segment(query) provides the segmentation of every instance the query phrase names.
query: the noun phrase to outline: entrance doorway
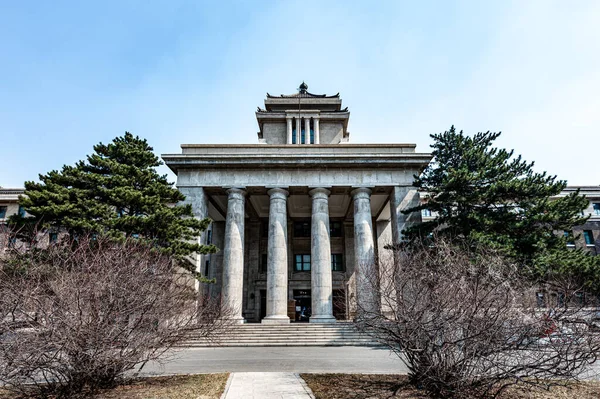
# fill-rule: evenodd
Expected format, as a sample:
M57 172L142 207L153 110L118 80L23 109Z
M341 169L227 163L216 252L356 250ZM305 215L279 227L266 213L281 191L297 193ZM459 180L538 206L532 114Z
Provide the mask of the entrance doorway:
M261 320L265 318L266 316L266 290L260 290L260 316L259 320Z
M293 290L293 297L295 301L296 310L295 313L295 322L308 322L311 315L311 292L310 288L305 290Z

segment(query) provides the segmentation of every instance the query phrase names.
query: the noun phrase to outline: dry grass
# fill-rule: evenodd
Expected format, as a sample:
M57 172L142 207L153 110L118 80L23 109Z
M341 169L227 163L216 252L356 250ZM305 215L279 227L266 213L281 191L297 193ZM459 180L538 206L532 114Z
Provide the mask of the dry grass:
M385 399L391 398L398 399L426 399L430 397L409 384L406 375L378 375L356 374L300 374L312 390L317 399ZM534 390L519 387L515 387L502 394L500 399L600 399L600 382L593 382L583 382L564 387L553 387L550 391Z
M105 391L95 397L97 399L218 399L224 391L228 376L228 373L218 374L180 375L176 376L145 378L139 379L129 384L110 390ZM15 399L19 397L4 391L0 390L0 399Z

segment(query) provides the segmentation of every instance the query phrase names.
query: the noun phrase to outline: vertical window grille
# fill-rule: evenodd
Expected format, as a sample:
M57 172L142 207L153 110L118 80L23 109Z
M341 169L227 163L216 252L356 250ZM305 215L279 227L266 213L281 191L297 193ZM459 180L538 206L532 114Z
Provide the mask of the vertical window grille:
M7 207L8 206L0 206L0 219L2 219L6 217Z
M583 233L586 245L594 245L594 241L593 232L590 230L584 230L584 232Z
M343 258L342 254L333 254L331 255L332 265L332 271L340 271L340 272L344 271Z
M292 144L297 144L296 131L296 120L294 117L292 120Z

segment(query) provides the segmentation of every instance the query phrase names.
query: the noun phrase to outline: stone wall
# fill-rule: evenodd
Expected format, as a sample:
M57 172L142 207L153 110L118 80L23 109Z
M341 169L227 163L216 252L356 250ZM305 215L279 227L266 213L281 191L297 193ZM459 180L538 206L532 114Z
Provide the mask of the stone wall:
M343 124L340 122L328 122L321 120L319 128L320 132L320 144L339 144L343 136Z
M287 144L287 126L286 122L267 122L269 123L264 123L262 132L263 134L263 139L269 144Z

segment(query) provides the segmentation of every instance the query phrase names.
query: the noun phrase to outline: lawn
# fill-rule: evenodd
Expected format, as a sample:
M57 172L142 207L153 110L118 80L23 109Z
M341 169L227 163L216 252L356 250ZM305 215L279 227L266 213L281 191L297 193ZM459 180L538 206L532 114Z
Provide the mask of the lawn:
M211 374L183 375L163 377L142 378L131 383L111 390L105 391L94 397L97 399L202 399L219 399L225 388L228 376L228 374L224 373L222 374ZM0 390L0 399L14 399L19 398L19 396Z
M338 374L300 374L312 390L317 399L385 399L391 398L400 399L428 399L428 396L408 383L406 376L400 375ZM551 391L537 390L533 391L517 387L512 388L501 395L500 399L596 399L600 398L600 382L583 382L564 387L553 387Z

